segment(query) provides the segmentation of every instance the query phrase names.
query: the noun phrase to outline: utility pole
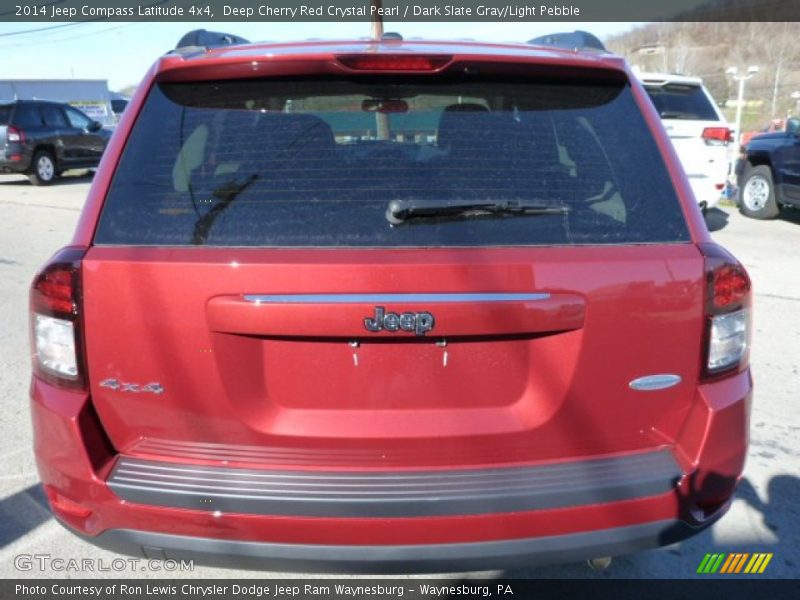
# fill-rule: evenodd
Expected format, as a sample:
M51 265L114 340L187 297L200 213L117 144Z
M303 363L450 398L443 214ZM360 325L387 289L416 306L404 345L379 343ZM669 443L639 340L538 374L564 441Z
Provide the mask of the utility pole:
M380 42L383 36L384 32L383 18L381 14L382 0L371 0L371 6L373 7L371 36L375 41ZM390 128L389 115L381 112L379 110L375 113L376 121L376 135L379 140L389 140L390 136Z
M371 5L373 8L371 37L374 39L379 40L382 38L384 31L383 19L381 14L382 0L371 0Z
M773 78L773 87L771 107L771 117L772 119L776 118L776 110L778 97L779 85L780 80L782 72L782 60L779 60L776 66L776 69Z

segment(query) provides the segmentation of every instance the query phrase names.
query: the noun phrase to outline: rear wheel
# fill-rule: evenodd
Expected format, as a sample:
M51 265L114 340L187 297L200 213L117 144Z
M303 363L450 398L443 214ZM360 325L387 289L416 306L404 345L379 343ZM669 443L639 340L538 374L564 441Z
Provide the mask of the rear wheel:
M742 213L746 216L758 219L771 219L777 217L780 211L776 199L770 168L764 164L752 168L747 171L741 188L740 207Z
M32 164L32 170L29 176L30 182L34 185L48 185L54 181L58 175L55 159L49 151L40 150L35 153Z

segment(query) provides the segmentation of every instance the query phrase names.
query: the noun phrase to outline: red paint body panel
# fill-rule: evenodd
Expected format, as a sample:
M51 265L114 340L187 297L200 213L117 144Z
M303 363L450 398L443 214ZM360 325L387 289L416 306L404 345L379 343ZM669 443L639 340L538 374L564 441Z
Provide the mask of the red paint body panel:
M130 529L213 538L297 544L378 545L463 543L560 535L672 519L699 526L728 502L744 464L752 383L748 368L716 380L700 384L706 324L704 258L697 246L711 240L681 165L643 88L619 58L515 45L458 43L353 41L258 45L214 51L195 56L166 55L152 67L127 108L98 169L72 243L89 248L82 265L82 305L89 390L68 392L34 377L31 388L36 457L43 483L93 511L87 518L58 514L71 527L91 537L109 529ZM92 247L94 233L117 162L153 82L241 78L288 74L353 74L335 59L337 54L410 52L452 56L452 63L514 70L515 65L533 65L550 75L569 69L586 77L626 77L667 166L691 235L691 243L657 245L435 249L290 249ZM671 493L629 500L546 510L438 517L333 518L214 513L128 503L116 496L105 483L118 455L205 466L321 471L454 470L550 464L664 449L672 451L684 475ZM486 303L388 303L385 310L434 313L437 327L425 336L366 332L360 324L374 312L374 303L254 304L245 295L413 294L547 294L539 300ZM680 383L659 391L633 390L630 381L660 372L680 375ZM163 386L163 393L127 393L102 384L106 380Z
M81 413L88 406L86 396L58 391L48 384L35 381L32 387L32 413L36 436L36 455L42 482L56 487L95 511L88 519L68 524L85 533L95 535L107 529L129 528L168 533L227 539L316 544L415 544L481 541L554 535L608 528L678 517L690 523L701 523L695 500L709 489L702 484L710 479L693 473L727 473L737 477L746 453L746 441L741 428L748 418L751 385L748 373L741 373L725 383L708 384L695 399L693 413L713 412L723 417L705 421L708 427L694 427L690 420L673 447L677 456L688 456L693 464L686 462L687 474L676 492L637 500L564 509L490 515L424 518L380 519L275 517L227 514L220 518L203 511L180 510L130 504L119 500L104 483L108 468L93 469L87 454L102 454L106 449L85 443L97 421L86 420L83 429L77 425ZM738 430L728 428L732 422L740 423ZM702 464L702 470L695 471L693 465ZM727 400L719 402L723 393Z
M298 251L225 249L182 250L91 248L84 262L86 337L93 402L114 446L125 450L142 438L304 449L337 448L381 455L406 452L411 447L428 461L457 465L478 446L504 446L507 462L562 458L646 448L653 443L645 432L658 425L674 437L692 399L700 349L702 259L692 244L651 247L426 250ZM217 331L235 329L213 310L220 298L257 294L411 293L504 292L553 293L550 300L530 302L533 318L513 305L498 305L463 331L464 307L432 306L449 346L437 348L434 337L423 339L358 335L361 348L351 348L347 328L327 332L339 338L319 339L326 332L307 323L289 339L279 324L273 333L245 319L238 320L239 333ZM684 382L668 390L644 394L627 387L632 379L656 372L680 373ZM164 394L130 394L98 386L106 378L164 385ZM370 313L366 306L328 305L329 328L346 317L360 324ZM585 326L571 312L583 303ZM550 316L554 304L565 308L567 315ZM125 345L120 345L118 323L124 323ZM413 310L415 306L391 305L386 309ZM564 304L562 298L582 300Z

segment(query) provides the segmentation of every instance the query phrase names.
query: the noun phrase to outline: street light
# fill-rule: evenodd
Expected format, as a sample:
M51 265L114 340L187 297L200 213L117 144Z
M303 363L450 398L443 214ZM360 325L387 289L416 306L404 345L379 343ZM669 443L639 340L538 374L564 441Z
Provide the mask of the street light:
M726 74L732 77L738 84L738 93L735 128L735 139L738 147L741 131L741 122L742 108L744 100L744 83L760 71L758 66L753 65L748 68L745 74L739 76L737 67L731 67L726 70Z

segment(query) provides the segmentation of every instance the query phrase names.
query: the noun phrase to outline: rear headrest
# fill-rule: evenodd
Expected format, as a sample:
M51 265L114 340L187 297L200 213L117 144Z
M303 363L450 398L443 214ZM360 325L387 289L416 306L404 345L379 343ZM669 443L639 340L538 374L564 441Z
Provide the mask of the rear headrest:
M335 148L335 139L331 127L323 120L317 116L306 114L261 113L249 136L255 138L256 145L275 154L274 158L290 158L299 156L308 157L323 157L332 153Z
M552 116L543 111L521 111L518 116L518 134L520 143L526 144L542 163L558 163L559 159L557 143Z
M458 104L453 104L446 106L443 112L489 112L489 109L485 106L480 104L474 103L460 103Z
M450 158L475 161L534 172L557 169L560 163L558 146L554 130L552 116L544 111L506 111L490 112L483 110L456 110L443 112L440 126L438 144L441 148L449 150Z
M585 191L585 197L591 197L601 194L606 188L607 183L614 180L614 175L606 160L602 156L602 149L588 127L577 119L564 117L557 120L556 125L559 137L570 159L574 164L576 180L580 183L581 189Z
M461 139L467 128L474 129L469 125L473 120L474 114L469 114L465 115L465 113L489 113L488 108L482 105L474 103L451 104L444 109L440 118L437 135L437 145L440 147L447 147L452 145L456 139Z

